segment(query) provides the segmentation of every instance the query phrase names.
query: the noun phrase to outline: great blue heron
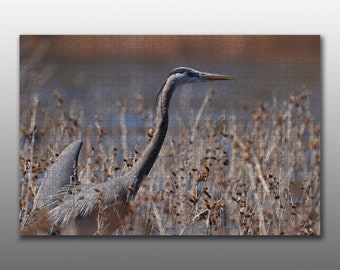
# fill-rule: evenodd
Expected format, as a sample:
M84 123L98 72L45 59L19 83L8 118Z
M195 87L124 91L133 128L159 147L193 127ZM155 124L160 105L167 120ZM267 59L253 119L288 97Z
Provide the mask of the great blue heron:
M78 180L77 173L77 161L82 142L78 141L71 144L64 150L51 167L42 182L34 201L34 210L45 209L52 224L57 225L60 229L62 234L69 234L90 235L95 233L98 227L98 212L100 211L102 226L101 234L112 234L120 225L127 213L127 205L138 191L141 183L150 171L160 151L165 138L168 126L168 113L169 105L173 92L177 87L186 83L194 83L215 80L229 80L233 79L231 76L201 72L190 68L180 67L171 71L168 77L159 92L156 101L157 108L156 115L156 124L153 136L143 155L140 157L129 173L121 177L113 179L103 183L86 184Z

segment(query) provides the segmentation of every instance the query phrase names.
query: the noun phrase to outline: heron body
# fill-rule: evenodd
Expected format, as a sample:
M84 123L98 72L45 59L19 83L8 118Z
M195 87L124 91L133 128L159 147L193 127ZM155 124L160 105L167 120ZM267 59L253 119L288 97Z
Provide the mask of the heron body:
M96 233L99 223L105 229L100 232L102 234L111 234L120 226L124 224L124 219L129 210L128 205L137 193L141 183L151 170L155 162L160 151L165 138L168 127L168 114L170 102L173 93L177 87L186 83L194 83L215 80L229 80L233 79L231 76L201 72L190 68L180 67L171 71L167 79L160 90L156 100L156 124L154 133L152 139L141 156L128 174L117 178L113 178L106 182L100 183L86 184L78 180L77 173L77 161L82 142L78 141L71 144L65 149L50 168L42 182L34 202L34 209L39 210L44 209L48 211L48 216L52 224L57 225L60 229L61 234L91 235Z

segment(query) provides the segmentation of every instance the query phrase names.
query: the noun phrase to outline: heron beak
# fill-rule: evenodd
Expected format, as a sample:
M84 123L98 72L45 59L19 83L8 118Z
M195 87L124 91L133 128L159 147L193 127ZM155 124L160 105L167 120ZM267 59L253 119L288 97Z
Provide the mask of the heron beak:
M233 77L229 75L225 75L209 73L201 73L200 76L201 79L208 80L230 80L234 79Z

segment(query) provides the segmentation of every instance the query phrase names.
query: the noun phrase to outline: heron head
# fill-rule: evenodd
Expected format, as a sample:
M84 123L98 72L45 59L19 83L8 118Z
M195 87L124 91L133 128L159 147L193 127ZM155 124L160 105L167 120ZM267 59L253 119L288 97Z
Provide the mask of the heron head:
M183 67L178 67L171 71L169 75L168 79L172 80L177 85L181 85L187 83L192 83L208 81L215 80L229 80L233 79L233 77L229 75L225 75L210 73L198 71L191 68Z

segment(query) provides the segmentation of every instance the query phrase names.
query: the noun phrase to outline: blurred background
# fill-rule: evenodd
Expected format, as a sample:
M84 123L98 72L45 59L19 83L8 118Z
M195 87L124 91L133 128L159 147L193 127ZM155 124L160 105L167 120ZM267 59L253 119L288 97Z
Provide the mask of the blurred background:
M321 92L320 85L320 35L297 35L291 36L285 35L246 36L238 35L201 35L151 35L75 36L70 35L48 36L25 35L20 37L20 106L21 116L26 114L33 97L37 95L41 107L52 110L55 102L53 94L60 94L64 102L64 106L71 106L77 112L82 112L86 123L92 123L95 115L104 118L103 127L113 127L117 124L113 118L118 112L117 100L127 105L127 115L132 117L128 123L135 127L140 122L132 116L137 112L136 99L139 94L143 97L148 108L153 109L155 97L171 70L179 66L187 66L198 70L232 75L236 79L228 82L215 82L208 84L185 85L174 94L170 110L180 113L184 124L192 119L191 109L196 112L203 100L205 91L210 86L216 90L208 113L212 114L223 111L234 114L241 120L248 117L251 110L261 102L272 101L274 97L278 99L286 100L290 94L297 95L307 89L310 94L313 116L320 121ZM176 122L176 116L170 120Z

